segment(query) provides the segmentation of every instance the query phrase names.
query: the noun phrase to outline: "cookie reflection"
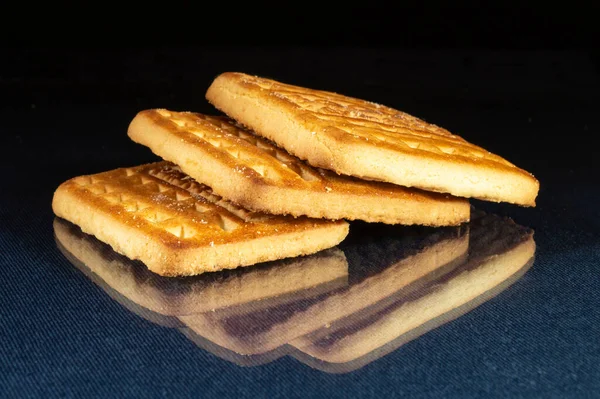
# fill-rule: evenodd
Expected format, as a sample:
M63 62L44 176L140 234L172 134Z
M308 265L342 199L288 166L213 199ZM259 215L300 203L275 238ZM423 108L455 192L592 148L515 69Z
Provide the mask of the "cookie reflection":
M299 338L289 344L297 349L292 355L313 367L331 372L340 373L355 370L396 349L405 343L445 323L457 318L500 293L521 277L533 263L535 248L532 231L508 220L492 215L476 214L470 225L469 255L467 261L447 274L431 280L417 290L412 291L404 290L370 308Z
M245 268L185 278L165 278L154 274L141 264L116 254L106 245L80 231L78 227L59 219L55 219L55 234L59 247L71 261L115 299L137 314L156 323L177 328L200 347L222 358L243 366L262 364L288 354L313 367L333 373L347 372L364 366L428 331L465 313L505 289L522 275L532 263L535 250L533 231L500 217L474 212L471 222L459 227L437 228L392 226L354 222L349 236L340 246L314 255Z
M235 353L243 355L255 355L273 351L302 336L345 317L349 316L387 298L402 289L411 289L451 270L466 259L468 248L468 230L465 226L439 229L428 228L403 228L363 224L370 231L363 231L346 245L345 252L349 262L348 284L317 295L305 295L297 300L280 303L266 300L259 309L254 302L218 311L181 317L181 321L194 333Z
M242 268L189 277L163 277L151 272L140 261L133 261L113 251L110 247L91 236L83 233L78 226L59 218L54 219L54 230L57 244L62 253L79 269L114 298L143 317L164 323L169 318L177 320L176 325L182 324L175 317L204 312L213 312L219 309L250 302L261 302L272 297L275 301L291 300L297 292L307 291L322 292L347 283L348 266L343 252L336 248L319 252L310 256L300 257L268 262L248 268ZM165 324L173 324L172 320Z

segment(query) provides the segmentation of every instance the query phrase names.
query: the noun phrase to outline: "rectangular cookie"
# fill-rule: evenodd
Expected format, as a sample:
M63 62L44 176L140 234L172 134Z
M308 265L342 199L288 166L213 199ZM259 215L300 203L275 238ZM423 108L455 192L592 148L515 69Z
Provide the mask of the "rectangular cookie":
M314 166L365 179L383 181L409 187L417 187L425 190L448 193L457 196L499 202L505 202L534 207L540 184L533 175L506 160L451 133L444 129L397 110L367 101L329 92L300 87L241 73L228 72L218 76L207 89L206 97L214 106L258 134L271 140L294 155Z
M199 183L181 172L177 166L167 162L150 164L73 178L60 185L54 194L52 205L55 214L81 227L82 231L93 235L130 259L141 260L152 272L166 276L181 276L251 265L256 263L309 254L335 246L347 236L349 227L347 222L277 216L247 211L228 202L213 193L208 186Z
M341 176L328 170L313 168L265 139L255 135L228 118L204 115L196 113L157 109L139 112L129 125L128 134L132 140L147 146L160 157L179 165L184 172L197 180L210 186L215 193L247 209L275 214L304 215L316 218L359 220L391 224L443 226L459 224L469 220L470 210L468 200L444 194L433 193L386 183L363 180L348 176Z

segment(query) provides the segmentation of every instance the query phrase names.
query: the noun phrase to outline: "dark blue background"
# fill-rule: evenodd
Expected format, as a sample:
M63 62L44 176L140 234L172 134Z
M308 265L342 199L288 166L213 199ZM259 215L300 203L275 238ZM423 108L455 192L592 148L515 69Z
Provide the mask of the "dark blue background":
M138 48L126 50L28 49L10 50L1 75L0 143L2 179L0 205L0 396L70 397L93 396L155 396L346 397L350 396L571 397L594 397L600 389L600 226L597 151L591 142L600 132L596 108L600 101L596 53L577 48L524 50L446 49L441 50L382 47L366 48L232 47ZM156 160L148 150L129 141L125 128L138 110L153 107L214 112L204 99L205 90L216 75L228 69L254 73L302 85L331 90L396 107L440 125L534 173L542 185L536 209L473 201L478 207L512 217L517 223L534 228L537 251L535 265L512 287L470 313L427 334L355 372L339 376L314 370L287 356L263 366L242 368L203 351L176 330L150 323L122 307L74 267L59 252L53 239L51 201L53 191L61 182L73 176Z

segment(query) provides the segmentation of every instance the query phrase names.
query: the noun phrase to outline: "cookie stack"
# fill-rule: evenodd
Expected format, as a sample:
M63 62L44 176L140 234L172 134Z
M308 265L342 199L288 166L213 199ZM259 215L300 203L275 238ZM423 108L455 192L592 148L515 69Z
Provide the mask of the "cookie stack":
M532 175L507 161L441 128L391 108L338 94L299 87L241 73L224 73L213 81L206 94L208 101L228 116L213 116L162 109L145 110L137 114L130 124L128 134L131 139L148 147L165 161L75 178L64 183L54 192L53 207L55 214L76 224L127 257L141 260L152 272L167 276L192 275L313 253L336 245L348 235L350 219L389 224L441 226L457 225L470 220L469 197L533 207L540 185Z

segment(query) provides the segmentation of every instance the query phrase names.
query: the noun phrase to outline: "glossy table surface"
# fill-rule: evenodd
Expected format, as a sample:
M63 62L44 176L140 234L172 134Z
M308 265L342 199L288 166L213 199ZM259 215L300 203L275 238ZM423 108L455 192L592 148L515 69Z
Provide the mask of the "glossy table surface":
M598 68L588 54L579 52L527 53L454 51L406 52L393 49L212 49L200 49L193 60L177 51L122 53L106 62L105 55L61 55L56 64L81 68L55 78L34 78L15 67L7 72L13 78L2 80L0 123L3 173L0 200L0 274L4 285L0 297L0 397L124 396L129 397L189 396L330 397L403 395L445 397L590 397L600 390L600 191L596 150L589 139L598 135ZM202 97L213 76L226 70L237 70L346 94L393 106L442 126L532 172L542 182L536 208L472 201L473 221L459 227L435 229L352 222L349 238L333 249L311 256L226 272L181 279L162 278L149 272L143 264L128 260L73 225L54 216L50 205L54 188L70 177L158 160L151 152L127 139L125 128L138 110L156 107L216 113ZM51 54L36 54L47 65Z

